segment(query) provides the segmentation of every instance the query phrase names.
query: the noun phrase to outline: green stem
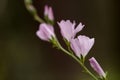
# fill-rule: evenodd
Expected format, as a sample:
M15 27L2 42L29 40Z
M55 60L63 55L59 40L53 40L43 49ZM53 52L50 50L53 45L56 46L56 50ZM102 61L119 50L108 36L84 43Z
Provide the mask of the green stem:
M28 10L29 14L30 12L31 14L34 18L34 19L40 23L44 23L46 21L43 20L38 16L36 8L32 5L32 0L24 0L25 5L27 10Z
M45 21L40 18L36 13L34 16L34 19L40 23L44 23Z
M81 66L90 76L96 80L98 80L98 78L97 77L93 75L94 74L90 72L85 65L81 62L80 61L77 57L72 54L62 47L60 43L59 43L57 39L56 39L59 50L60 49L64 52L66 53L78 62Z

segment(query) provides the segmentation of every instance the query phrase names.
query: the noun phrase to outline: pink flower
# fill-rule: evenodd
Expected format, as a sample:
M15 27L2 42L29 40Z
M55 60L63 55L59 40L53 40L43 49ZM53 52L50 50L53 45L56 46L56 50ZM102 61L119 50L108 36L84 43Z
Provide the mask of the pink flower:
M52 39L52 37L55 37L54 29L53 26L50 25L45 23L41 23L43 24L40 24L39 29L36 33L39 38L43 40L48 41Z
M54 19L54 17L52 7L48 7L47 4L44 9L44 16L47 16L49 20L50 19L52 22Z
M101 78L106 78L106 75L103 70L94 57L93 57L89 59L91 67L98 73Z
M74 38L76 34L80 31L81 31L84 26L84 25L81 24L83 23L79 23L79 25L75 28L76 23L75 22L71 23L73 22L70 22L70 20L64 21L63 19L60 23L59 21L58 24L60 28L62 36L68 41L69 41L73 38Z
M81 36L79 36L76 38L71 40L70 42L71 44L70 45L73 51L75 52L76 56L79 56L77 57L81 58L81 54L84 58L86 56L92 47L94 43L94 38L91 39L88 37L80 35Z

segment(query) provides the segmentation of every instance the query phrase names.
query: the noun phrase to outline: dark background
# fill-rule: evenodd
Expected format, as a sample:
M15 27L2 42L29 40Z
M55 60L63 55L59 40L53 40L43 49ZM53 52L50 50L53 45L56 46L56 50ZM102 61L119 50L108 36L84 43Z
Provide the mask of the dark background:
M52 48L51 44L50 44L39 39L35 34L37 29L38 29L39 23L34 20L33 18L26 9L24 5L24 1L22 0L0 0L0 80L92 80L89 76L83 73L82 74L81 67L73 59L66 55L62 52L53 48ZM119 67L120 67L119 39L119 14L119 2L116 0L33 0L35 6L38 12L39 16L43 17L43 15L44 5L48 5L53 7L54 12L55 16L55 21L60 21L63 19L68 20L66 19L70 19L71 21L75 20L77 23L81 22L86 25L85 28L78 34L83 34L91 37L95 37L95 44L88 55L87 58L88 59L93 56L97 59L104 69L104 70L108 71L109 79L110 80L119 80L120 76L120 71ZM54 27L60 41L62 40L62 38L60 34L58 25L56 24ZM87 60L86 64L90 69L89 63Z

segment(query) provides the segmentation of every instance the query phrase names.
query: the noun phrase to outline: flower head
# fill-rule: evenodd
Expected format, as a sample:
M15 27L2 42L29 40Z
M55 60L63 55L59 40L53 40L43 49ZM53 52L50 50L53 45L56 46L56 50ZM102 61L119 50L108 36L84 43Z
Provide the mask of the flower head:
M53 21L54 19L54 17L52 7L48 7L47 4L44 9L44 16L48 17L49 20Z
M80 35L81 36L76 37L78 38L73 39L70 41L70 45L73 51L75 52L76 56L78 56L80 59L82 55L84 58L88 53L92 47L94 43L94 38L91 38L91 39L88 37Z
M43 24L40 24L39 29L36 33L36 34L39 38L43 40L48 41L52 39L52 37L55 37L54 29L53 26L50 25L45 23L41 23Z
M89 59L91 67L98 73L101 78L106 78L106 75L104 71L103 70L94 57L93 57Z
M78 32L81 31L84 26L84 25L81 24L83 23L79 23L79 25L75 28L76 23L75 22L71 23L73 22L70 22L70 20L64 21L63 19L60 23L59 21L58 24L60 28L62 36L69 42L72 38L73 39Z

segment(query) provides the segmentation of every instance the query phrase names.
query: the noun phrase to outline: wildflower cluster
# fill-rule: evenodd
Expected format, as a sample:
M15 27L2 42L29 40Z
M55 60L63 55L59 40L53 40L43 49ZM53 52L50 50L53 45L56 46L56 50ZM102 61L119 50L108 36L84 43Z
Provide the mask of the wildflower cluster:
M42 19L39 17L38 16L36 10L32 5L32 1L29 2L29 0L25 0L25 3L27 8L29 12L31 12L35 19L36 20L39 22L40 22L39 28L36 33L37 36L42 40L52 43L53 45L67 54L77 61L81 66L85 72L87 72L92 78L93 76L93 79L97 80L101 79L99 80L106 80L106 74L101 67L94 57L90 58L89 60L90 64L93 69L98 75L99 76L96 76L88 70L88 69L85 65L84 63L86 58L85 58L89 52L92 47L93 47L95 40L94 38L90 38L84 35L80 35L76 37L76 34L81 31L84 27L86 25L84 25L80 22L77 26L74 20L72 23L70 20L62 20L59 22L57 22L58 25L60 29L61 34L68 48L68 49L63 48L61 44L59 42L54 31L54 25L55 21L54 20L54 16L53 12L52 7L48 7L47 4L44 9L44 19ZM32 10L31 7L28 6L32 6Z

